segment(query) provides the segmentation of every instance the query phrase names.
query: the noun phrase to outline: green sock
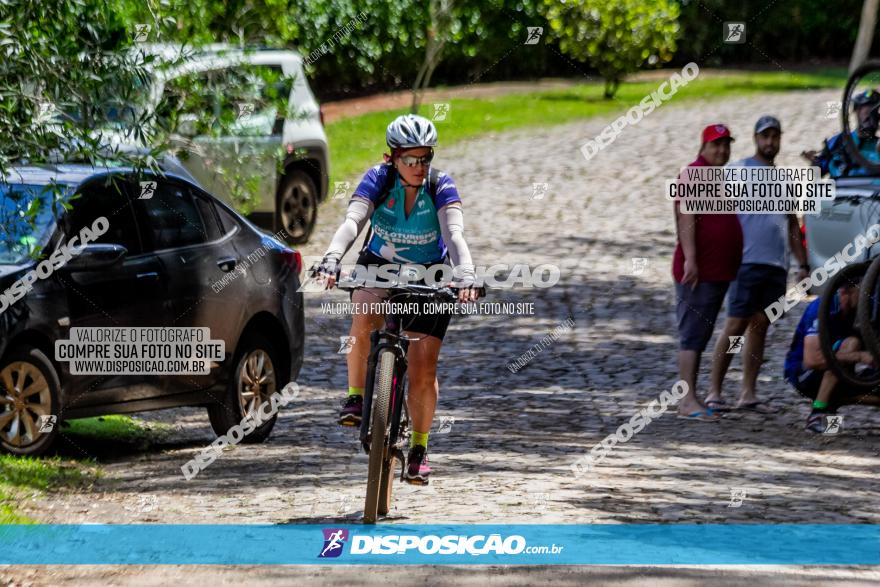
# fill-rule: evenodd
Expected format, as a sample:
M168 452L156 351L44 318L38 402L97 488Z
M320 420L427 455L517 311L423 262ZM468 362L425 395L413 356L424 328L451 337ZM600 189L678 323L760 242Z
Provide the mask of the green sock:
M817 400L814 400L812 406L814 410L824 410L828 407L828 403L826 402L821 401Z
M364 388L360 387L357 387L349 386L348 395L351 396L363 396L364 392Z
M426 450L428 439L429 433L424 431L424 433L413 430L411 438L411 447L418 445L423 446Z

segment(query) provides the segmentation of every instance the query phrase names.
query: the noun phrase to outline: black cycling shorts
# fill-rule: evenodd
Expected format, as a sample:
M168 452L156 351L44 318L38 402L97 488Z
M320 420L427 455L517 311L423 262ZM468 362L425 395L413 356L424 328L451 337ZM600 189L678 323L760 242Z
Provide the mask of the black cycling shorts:
M430 312L431 308L427 306L432 303L436 304L438 300L402 294L396 294L388 297L388 301L403 304L418 304L418 313L404 313L400 314L402 330L433 336L443 341L452 315L452 313L445 313ZM361 252L357 260L357 265L365 266L382 265L392 263L366 250ZM425 264L426 268L442 264L448 264L445 259L435 263ZM424 280L412 283L425 285Z

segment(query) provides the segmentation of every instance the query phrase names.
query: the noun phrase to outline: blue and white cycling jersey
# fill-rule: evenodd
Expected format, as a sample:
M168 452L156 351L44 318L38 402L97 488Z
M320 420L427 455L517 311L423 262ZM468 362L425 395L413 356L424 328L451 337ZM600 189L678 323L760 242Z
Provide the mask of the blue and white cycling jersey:
M400 263L428 264L438 262L446 256L447 249L442 239L436 211L449 203L462 201L453 181L447 174L439 172L436 197L432 199L427 190L427 180L419 190L409 217L405 215L405 191L398 177L383 204L375 210L371 218L373 235L366 247L369 251L391 262ZM380 197L388 167L380 164L369 169L353 195L369 199L375 206Z
M841 132L826 140L825 147L818 157L817 163L823 174L828 173L831 178L865 176L876 175L876 172L867 170L852 161L846 150ZM853 131L851 135L861 154L872 163L880 165L880 155L877 151L877 139L866 140L859 138L857 131Z

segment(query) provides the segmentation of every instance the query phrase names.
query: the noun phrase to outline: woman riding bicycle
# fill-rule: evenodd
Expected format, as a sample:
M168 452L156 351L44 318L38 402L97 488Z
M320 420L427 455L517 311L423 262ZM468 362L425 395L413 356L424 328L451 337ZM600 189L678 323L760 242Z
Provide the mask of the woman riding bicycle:
M376 165L367 171L349 202L345 219L336 232L319 268L327 277L327 288L333 287L336 268L367 222L371 222L372 234L358 257L357 265L365 267L389 264L419 264L427 267L442 264L454 266L460 302L477 300L477 290L473 289L474 271L469 251L463 236L463 216L460 197L452 179L442 172L429 173L437 138L436 128L428 119L410 114L400 116L390 123L386 132L386 142L392 153L385 155L385 164ZM407 405L412 421L411 445L404 478L411 484L427 484L430 471L427 458L427 441L435 411L439 390L436 374L438 356L451 314L401 314L403 331L411 338L408 353L408 391ZM355 308L350 333L353 345L347 359L349 392L339 415L339 424L353 426L360 424L370 344L370 332L382 328L384 315L360 311L387 297L388 290L381 287L355 290L351 299ZM395 297L394 302L408 302Z

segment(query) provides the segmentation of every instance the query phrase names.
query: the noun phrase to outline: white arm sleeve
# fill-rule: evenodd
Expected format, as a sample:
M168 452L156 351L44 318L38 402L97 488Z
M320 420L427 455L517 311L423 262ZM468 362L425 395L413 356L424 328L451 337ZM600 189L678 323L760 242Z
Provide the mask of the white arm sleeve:
M337 230L332 239L329 247L325 253L325 258L330 258L337 262L345 255L373 213L373 203L367 199L359 196L353 196L349 202L345 219Z
M463 285L473 284L475 280L475 271L468 247L463 235L463 213L460 204L455 203L444 206L438 212L438 216L442 238L448 249L454 268L454 273L457 282Z

